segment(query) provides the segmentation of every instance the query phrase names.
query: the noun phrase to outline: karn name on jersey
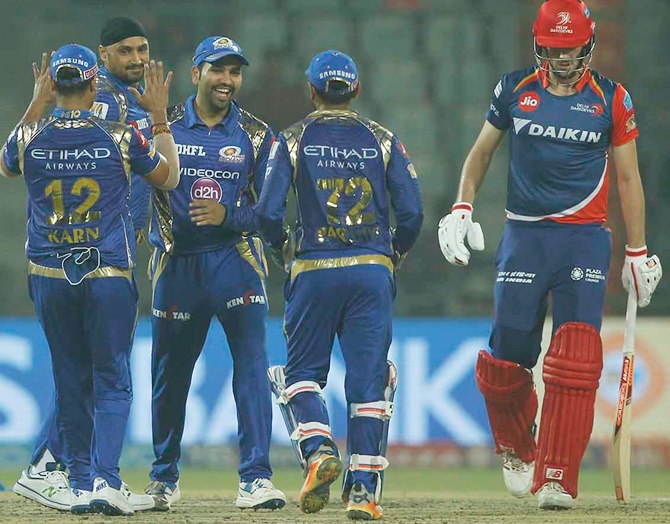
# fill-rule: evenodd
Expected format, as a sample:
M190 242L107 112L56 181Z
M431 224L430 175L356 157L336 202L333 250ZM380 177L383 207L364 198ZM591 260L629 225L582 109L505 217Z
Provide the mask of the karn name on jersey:
M600 142L602 136L602 132L597 132L570 128L550 126L545 126L535 123L531 120L514 117L513 121L515 133L518 135L523 133L532 136L539 136L590 143L596 143Z

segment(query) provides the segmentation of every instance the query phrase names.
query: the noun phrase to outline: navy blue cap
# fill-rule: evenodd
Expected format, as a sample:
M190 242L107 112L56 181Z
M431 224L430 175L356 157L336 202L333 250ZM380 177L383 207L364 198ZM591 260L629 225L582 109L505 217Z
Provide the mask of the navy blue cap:
M358 72L357 67L353 59L344 53L334 50L329 50L318 54L311 60L309 68L305 72L309 79L309 82L318 90L324 92L336 92L344 94L354 91L358 86ZM329 80L336 80L345 83L346 87L336 90L329 87Z
M207 38L200 43L197 48L193 57L193 62L196 67L200 65L203 61L211 63L230 55L237 56L245 66L250 64L244 56L241 48L238 44L228 37L217 36L213 36Z
M98 71L97 58L94 52L88 48L84 46L76 44L68 44L59 48L52 57L50 67L53 80L60 84L68 84L84 82L94 78ZM63 80L58 80L58 71L63 67L73 68L79 72L79 77L70 78Z

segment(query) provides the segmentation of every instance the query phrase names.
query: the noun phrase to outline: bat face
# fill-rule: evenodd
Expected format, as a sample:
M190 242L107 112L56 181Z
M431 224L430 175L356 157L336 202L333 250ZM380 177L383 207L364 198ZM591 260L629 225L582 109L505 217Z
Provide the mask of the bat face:
M616 499L623 503L628 503L630 499L630 458L632 395L634 364L634 356L632 352L624 354L622 370L620 379L619 394L613 437L613 468Z

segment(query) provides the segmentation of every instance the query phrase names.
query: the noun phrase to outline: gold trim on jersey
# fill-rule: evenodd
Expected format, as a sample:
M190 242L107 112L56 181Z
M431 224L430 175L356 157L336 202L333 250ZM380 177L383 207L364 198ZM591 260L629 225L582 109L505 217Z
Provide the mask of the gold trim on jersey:
M150 258L147 273L152 285L152 298L157 283L164 270L167 265L169 254L157 248L155 248Z
M254 202L258 201L259 195L256 194L254 182L255 175L263 177L266 173L255 173L256 163L262 146L267 136L269 128L267 124L250 113L238 107L239 114L238 125L247 136L251 143L253 154L253 160L251 172L248 175L248 179L247 184L240 194L241 195L248 191L252 195ZM241 199L238 199L237 205L241 205Z
M165 252L170 253L174 250L173 217L170 200L169 192L158 188L153 188L151 200L152 206L152 211L156 219L150 222L150 236L154 231L154 223L157 224L158 233L162 241Z
M107 92L111 94L117 104L119 115L118 122L125 124L128 116L128 101L126 95L107 77L103 74L98 74L96 77L96 88L98 92Z
M256 237L247 237L235 244L235 245L241 257L253 267L259 277L267 303L266 277L267 273L267 261L266 261L260 240ZM254 255L251 246L250 242L253 242L255 247L261 258L265 271L263 269Z
M333 258L321 259L296 259L292 264L290 271L291 280L293 280L301 273L314 270L342 268L363 265L380 265L386 267L392 274L394 270L392 261L388 256L382 255L358 255L354 256Z
M17 139L18 159L20 172L25 175L24 166L24 159L25 151L30 143L36 138L40 132L57 118L53 116L50 116L33 123L20 125L16 127Z
M122 277L132 281L132 277L133 273L132 269L121 269L110 266L105 267L101 267L89 273L84 277L85 279L94 278L99 278ZM30 275L40 276L48 278L67 279L64 270L61 268L55 268L38 265L29 260L28 271Z

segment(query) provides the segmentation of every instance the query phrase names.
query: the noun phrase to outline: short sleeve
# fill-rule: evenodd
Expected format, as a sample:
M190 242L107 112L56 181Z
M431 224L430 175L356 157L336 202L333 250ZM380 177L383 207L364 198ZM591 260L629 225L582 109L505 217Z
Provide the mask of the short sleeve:
M95 101L90 111L96 116L102 119L110 121L119 122L121 118L118 102L111 92L99 90L96 95Z
M640 136L635 119L635 113L631 96L621 84L617 84L614 94L612 104L613 104L612 115L613 120L612 125L612 137L611 142L613 146L620 146Z
M13 173L21 174L17 140L20 133L20 126L17 126L8 137L4 150L3 159L5 166Z
M133 173L141 176L145 176L151 173L158 165L160 161L160 156L153 151L147 139L136 128L131 128L131 138L129 150L131 169Z
M511 121L509 111L509 96L508 92L509 86L507 75L503 76L494 89L490 104L489 110L486 116L486 120L499 130L506 130L511 126Z

